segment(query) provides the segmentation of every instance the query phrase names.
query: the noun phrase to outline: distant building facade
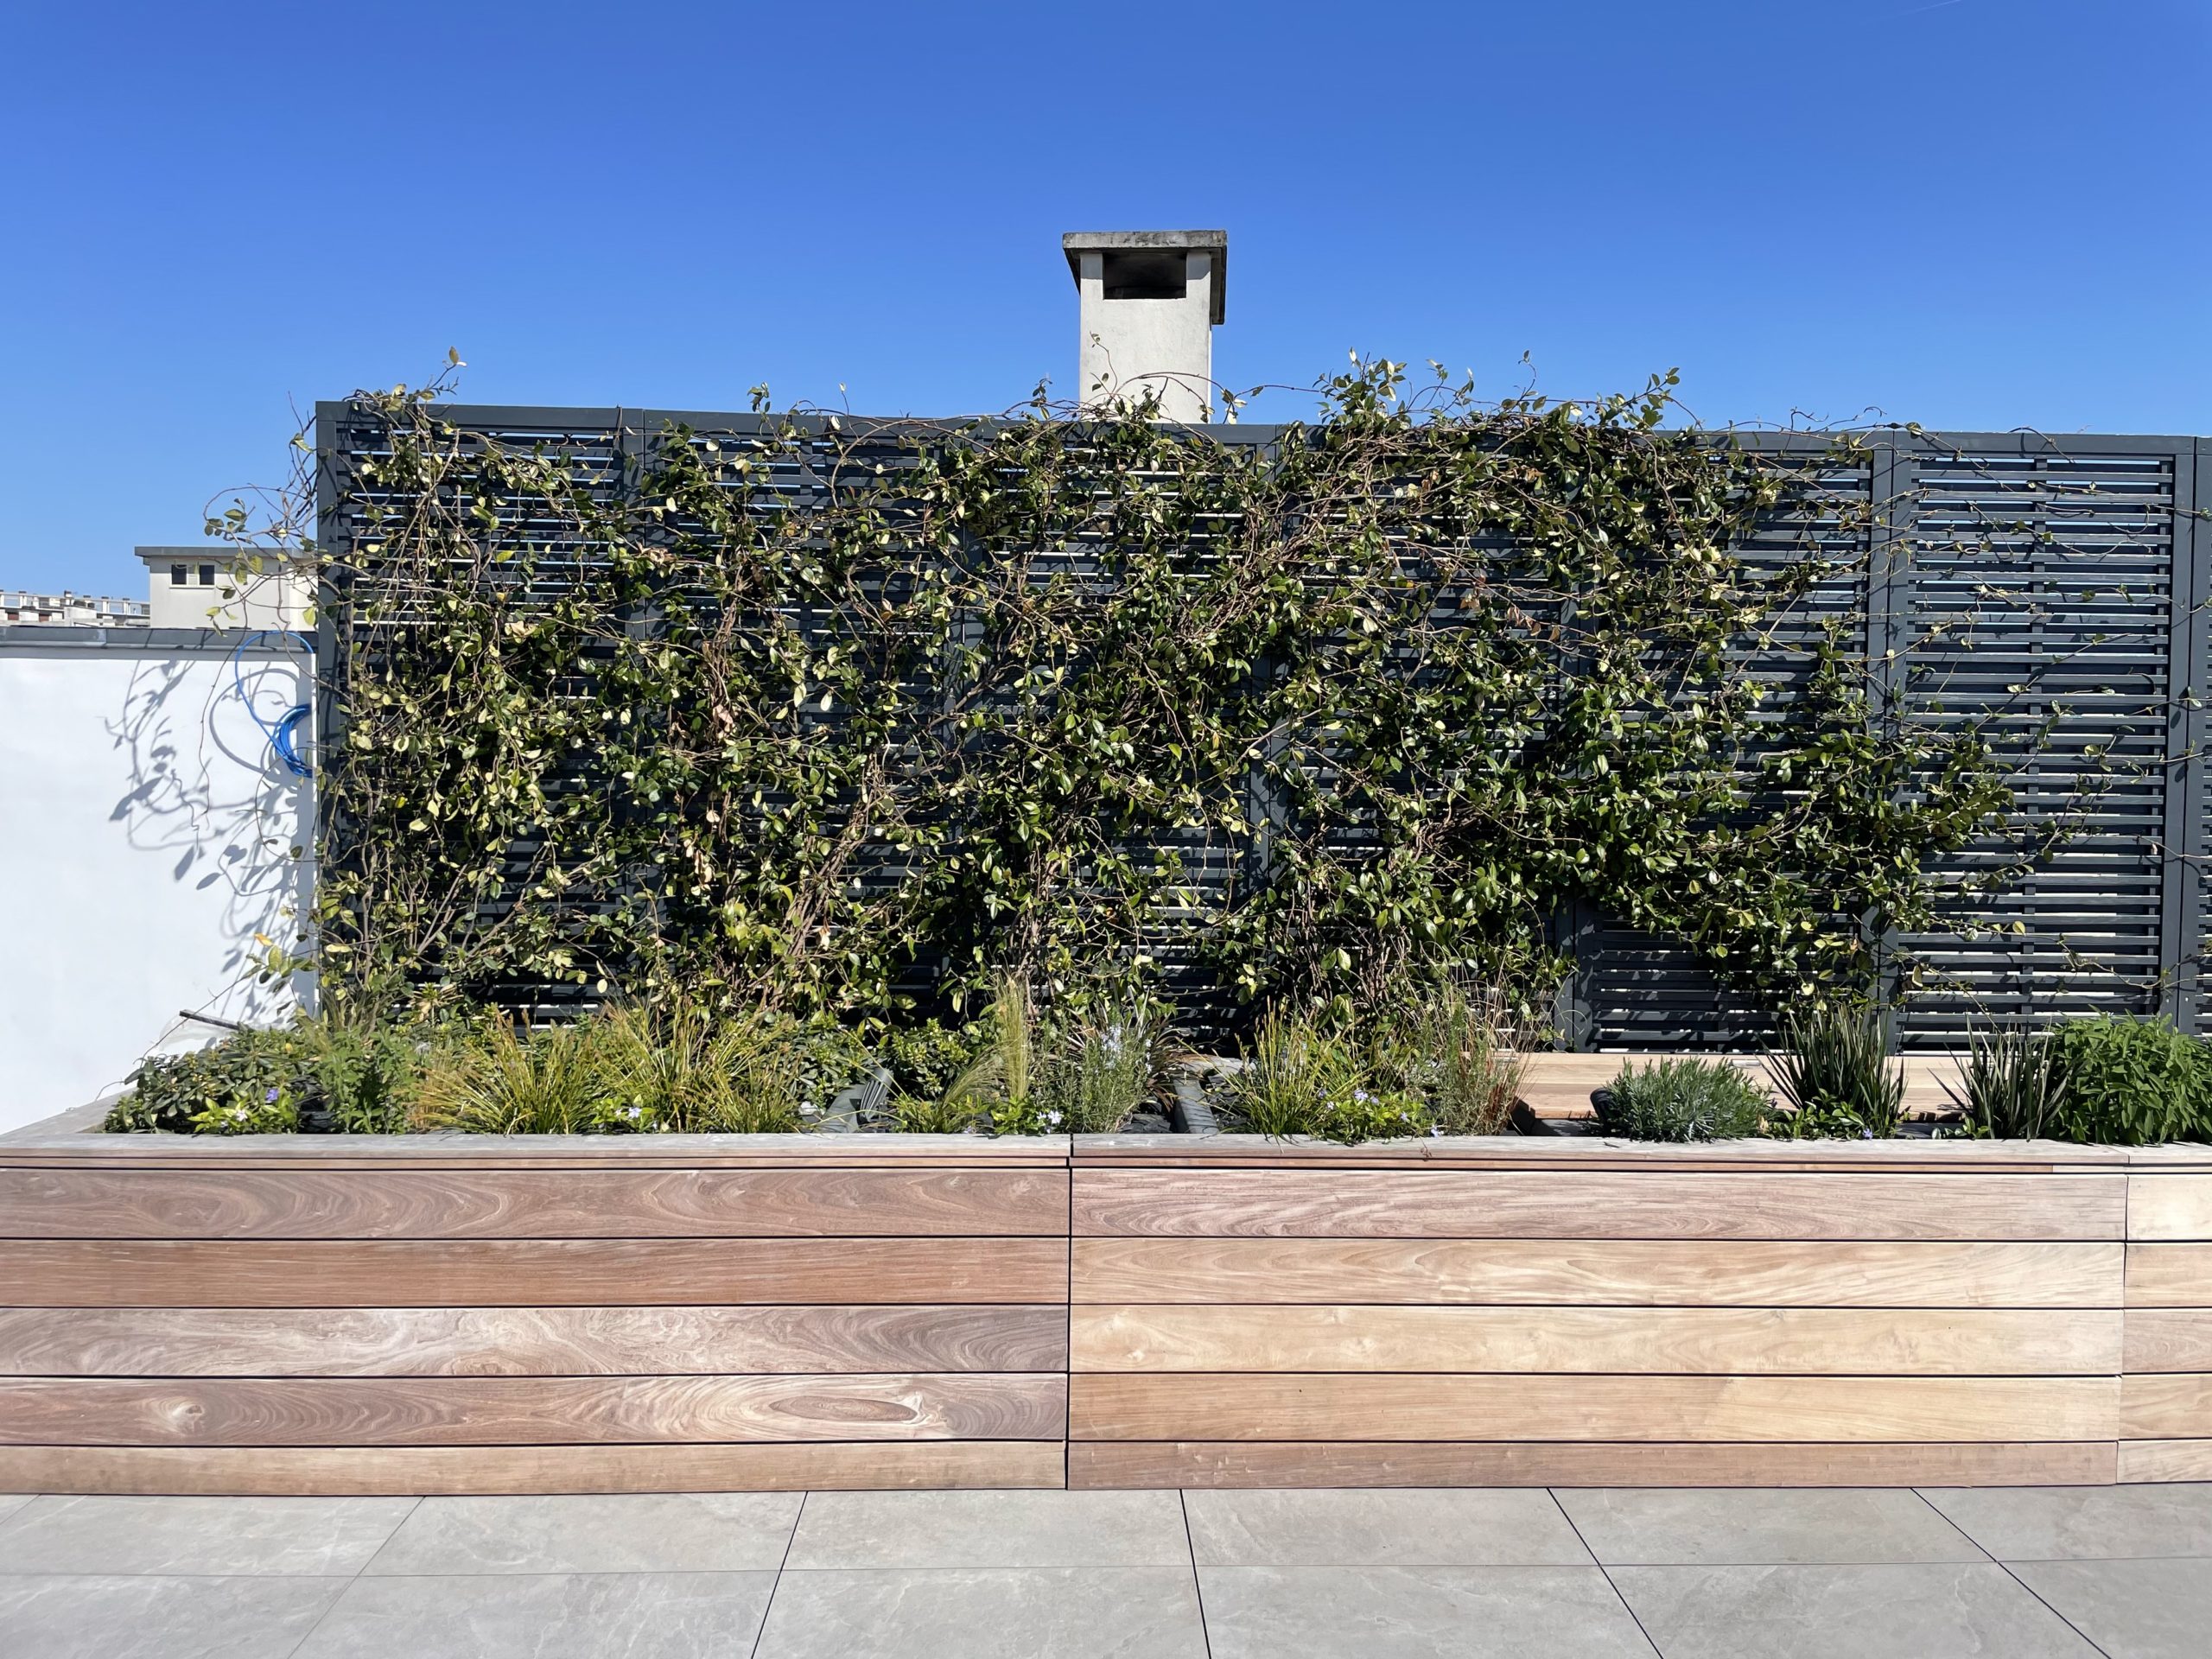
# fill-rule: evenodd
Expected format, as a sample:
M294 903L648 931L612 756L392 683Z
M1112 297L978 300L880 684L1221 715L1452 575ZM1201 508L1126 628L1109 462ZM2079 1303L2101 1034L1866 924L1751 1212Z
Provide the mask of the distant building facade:
M84 627L143 627L149 625L149 607L146 601L105 596L81 595L66 591L59 594L42 594L17 590L0 589L0 626L24 625Z
M140 546L134 550L148 569L149 625L157 628L301 630L308 626L313 590L297 570L274 554L257 556L230 546Z

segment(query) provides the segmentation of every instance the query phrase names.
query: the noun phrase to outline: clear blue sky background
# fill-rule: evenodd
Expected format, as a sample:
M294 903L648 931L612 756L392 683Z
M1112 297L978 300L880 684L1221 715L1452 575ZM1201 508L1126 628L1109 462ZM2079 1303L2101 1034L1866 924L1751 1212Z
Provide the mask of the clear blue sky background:
M1074 296L1056 240L1068 228L1225 226L1233 251L1216 372L1228 384L1311 383L1353 348L1472 370L1488 394L1512 390L1529 352L1545 390L1584 394L1680 365L1688 403L1707 423L1883 415L1943 427L2212 433L2212 12L2209 0L1656 0L1134 6L1048 3L159 5L19 3L0 22L0 142L10 162L0 239L0 585L141 592L133 543L198 540L202 503L231 485L282 477L293 410L364 385L422 379L458 346L470 401L741 408L747 386L877 413L1001 409L1046 375L1073 391ZM1263 402L1257 417L1300 412L1304 397Z

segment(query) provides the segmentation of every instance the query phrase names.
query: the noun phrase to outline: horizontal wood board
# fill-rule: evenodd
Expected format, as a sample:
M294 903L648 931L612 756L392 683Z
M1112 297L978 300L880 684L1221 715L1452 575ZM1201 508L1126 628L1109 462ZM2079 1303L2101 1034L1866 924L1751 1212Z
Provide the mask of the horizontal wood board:
M0 1243L10 1262L0 1315L0 1488L90 1491L524 1491L1061 1485L2045 1484L2212 1478L2212 1152L1987 1144L1712 1147L1447 1141L1340 1149L1235 1137L1125 1137L946 1147L947 1136L824 1148L794 1137L635 1137L658 1146L341 1142L329 1148L52 1135L0 1140Z

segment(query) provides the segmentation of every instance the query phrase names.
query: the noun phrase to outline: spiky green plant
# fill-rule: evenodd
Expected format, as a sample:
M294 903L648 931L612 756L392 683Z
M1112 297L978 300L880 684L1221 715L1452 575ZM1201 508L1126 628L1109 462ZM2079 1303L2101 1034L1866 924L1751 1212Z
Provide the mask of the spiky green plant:
M1958 1085L1945 1078L1942 1084L1974 1135L1991 1138L2033 1139L2056 1133L2068 1104L2069 1084L2063 1047L2046 1034L2018 1027L1994 1026L1970 1030Z
M1791 1111L1780 1127L1794 1137L1840 1135L1880 1139L1895 1135L1903 1120L1904 1077L1887 1063L1886 1046L1878 1017L1872 1009L1822 1004L1783 1020L1782 1046L1769 1064L1777 1086Z
M1376 1044L1375 1070L1424 1102L1439 1131L1449 1135L1489 1135L1509 1131L1526 1069L1526 1039L1517 1041L1497 1011L1497 1001L1457 983L1447 983L1416 998L1384 1023Z
M412 1109L413 1128L506 1134L585 1133L633 1126L616 1116L621 1105L607 1087L605 1065L594 1051L604 1022L550 1027L522 1036L505 1020L493 1020L438 1057L422 1079Z
M1231 1077L1224 1107L1236 1128L1272 1136L1306 1135L1347 1143L1427 1133L1433 1122L1424 1103L1370 1065L1371 1058L1361 1045L1308 1015L1272 1009L1261 1018L1248 1045L1244 1064Z

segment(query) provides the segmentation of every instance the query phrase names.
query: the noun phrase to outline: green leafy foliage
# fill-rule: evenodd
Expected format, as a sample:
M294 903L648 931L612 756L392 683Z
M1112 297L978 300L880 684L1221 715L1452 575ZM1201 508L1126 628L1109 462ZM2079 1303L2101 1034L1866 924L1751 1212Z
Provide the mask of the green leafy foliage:
M200 1051L147 1059L134 1075L132 1090L111 1109L103 1126L111 1132L157 1131L217 1134L289 1132L298 1128L301 1105L316 1089L314 1043L303 1032L289 1028L243 1032Z
M2207 1058L2202 1046L2158 1020L2102 1017L2068 1022L2056 1028L2049 1038L2067 1085L2053 1125L2058 1138L2107 1144L2145 1145L2199 1138L2211 1122L2201 1116Z
M1601 1131L1605 1135L1644 1141L1697 1141L1758 1135L1775 1115L1772 1100L1739 1067L1725 1060L1687 1057L1656 1060L1641 1069L1627 1061L1608 1087L1592 1092Z
M1777 999L1868 981L1872 916L1905 933L1931 931L2012 868L1937 883L1936 857L2002 830L2011 794L1980 730L1870 707L1846 619L1824 631L1806 603L1866 505L1826 491L1820 453L1755 456L1705 435L1662 431L1671 376L1635 397L1478 406L1464 385L1409 389L1401 364L1363 361L1322 386L1320 419L1243 446L1127 410L1090 421L1039 404L1005 422L851 429L837 416L766 416L755 430L654 431L613 484L581 451L517 447L448 423L431 390L357 397L387 442L325 482L349 535L325 570L341 727L326 745L315 951L331 996L467 1004L531 981L651 1004L678 991L720 1007L887 1024L969 1014L1006 969L1041 988L1092 983L1127 1004L1148 996L1163 960L1194 963L1179 994L1207 1046L1226 1043L1271 1002L1358 1014L1503 960L1557 968L1546 929L1571 901L1686 943L1718 973ZM905 1099L944 1103L894 1051ZM1198 860L1238 873L1226 889L1192 880ZM1798 558L1744 557L1751 533Z
M1903 1122L1904 1081L1901 1071L1889 1065L1879 1017L1872 1010L1841 1003L1820 1003L1784 1016L1780 1048L1771 1063L1776 1082L1789 1110L1778 1120L1778 1132L1793 1138L1844 1136L1881 1139L1895 1135Z
M430 1033L407 1027L304 1015L284 1027L243 1030L196 1052L149 1058L135 1073L132 1090L112 1109L104 1125L110 1132L160 1131L212 1134L293 1132L309 1122L353 1133L391 1133L404 1128Z

